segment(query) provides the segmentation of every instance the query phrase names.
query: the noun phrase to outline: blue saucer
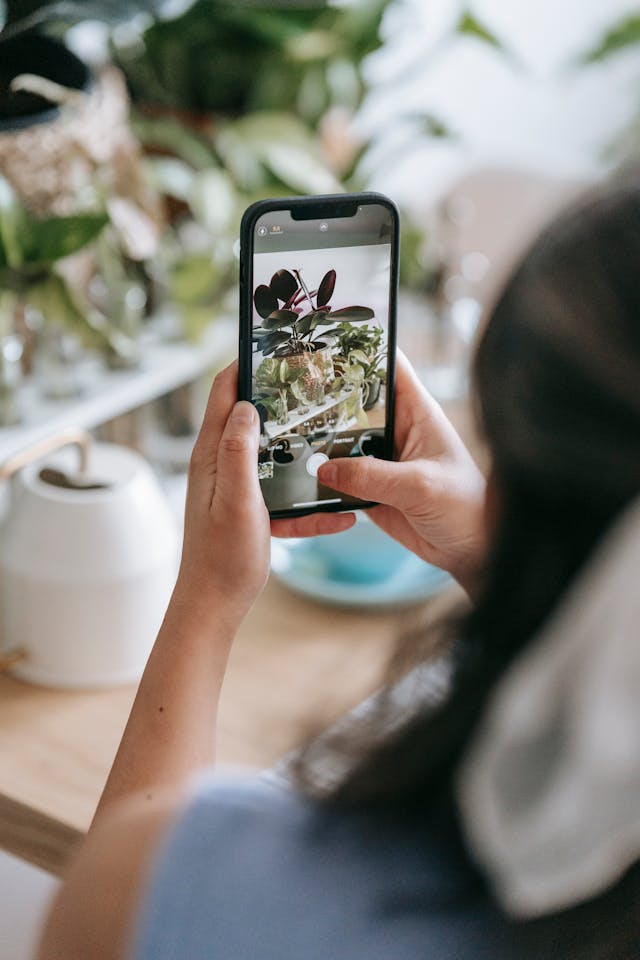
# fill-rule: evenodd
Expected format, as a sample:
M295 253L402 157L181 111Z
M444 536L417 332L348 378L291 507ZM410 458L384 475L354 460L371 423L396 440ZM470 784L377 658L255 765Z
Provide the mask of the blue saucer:
M400 557L391 571L384 576L376 575L373 579L362 580L355 566L353 576L343 568L338 568L313 539L278 540L273 538L271 562L273 572L282 583L297 592L314 599L338 606L375 608L418 603L446 588L452 581L447 573L425 562L402 548ZM335 536L344 537L344 533Z

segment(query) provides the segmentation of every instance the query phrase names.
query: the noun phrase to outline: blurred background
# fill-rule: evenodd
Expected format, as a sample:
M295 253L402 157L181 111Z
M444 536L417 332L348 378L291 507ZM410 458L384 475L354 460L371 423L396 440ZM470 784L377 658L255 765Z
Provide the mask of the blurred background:
M238 223L245 205L258 197L372 188L392 195L403 212L401 340L436 395L445 400L464 394L466 357L482 307L509 259L554 208L590 180L632 159L640 138L640 8L623 0L537 0L505 5L493 0L340 0L334 3L311 0L195 0L49 2L8 0L0 5L0 452L3 456L67 422L95 428L135 409L139 415L109 428L111 436L137 443L169 467L182 468L203 399L190 385L234 354Z
M640 5L622 0L360 0L74 0L0 0L0 465L80 429L142 455L134 469L150 464L180 525L188 461L212 376L236 354L239 220L246 205L261 197L376 189L394 198L402 213L399 342L482 462L468 403L468 364L474 337L506 271L543 222L588 184L637 160L640 149ZM257 765L273 762L300 735L304 705L316 711L334 694L333 718L373 689L378 667L403 622L402 604L418 604L447 587L448 577L415 559L365 523L323 544L278 544L273 565L280 582L269 586L234 653L223 711L221 755ZM55 797L66 823L85 828L108 769L134 690L103 700L30 692L28 686L0 677L1 794L27 783L32 797ZM2 853L0 872L4 958L28 957L53 880ZM37 576L58 584L58 553L42 548ZM17 505L5 483L0 488L4 524L11 524ZM5 533L0 538L0 589L10 560ZM147 610L150 644L164 601ZM18 625L26 607L14 589L9 600ZM87 606L86 597L70 591L72 610ZM103 592L113 611L116 603L106 578ZM122 609L123 624L134 606L131 593ZM36 555L22 576L36 577ZM47 800L35 805L51 819ZM102 545L84 546L102 557Z

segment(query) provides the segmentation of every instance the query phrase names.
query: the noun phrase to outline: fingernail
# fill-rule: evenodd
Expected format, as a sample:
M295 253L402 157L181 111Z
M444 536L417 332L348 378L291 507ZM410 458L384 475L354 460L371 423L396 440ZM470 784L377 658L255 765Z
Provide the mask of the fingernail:
M331 486L336 481L338 472L336 466L330 463L324 463L318 470L318 477L327 485Z
M234 407L232 411L231 418L234 423L250 425L255 421L256 413L255 409L252 404L247 401L239 401Z

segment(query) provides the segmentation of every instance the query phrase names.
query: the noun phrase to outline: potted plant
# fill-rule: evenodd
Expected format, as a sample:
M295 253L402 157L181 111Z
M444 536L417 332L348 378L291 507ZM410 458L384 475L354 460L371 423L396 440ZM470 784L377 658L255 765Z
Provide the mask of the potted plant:
M363 324L356 325L348 321L342 321L338 326L328 331L328 335L334 337L337 345L336 370L340 373L343 367L355 364L360 365L363 371L362 387L365 392L363 398L363 410L371 410L378 400L381 386L386 381L386 367L387 353L382 326Z
M316 289L310 290L298 269L280 269L273 275L269 284L259 284L254 293L254 304L257 312L262 319L262 325L253 329L253 338L259 352L266 357L287 358L289 366L303 369L302 381L311 402L318 402L333 377L333 358L330 345L332 341L321 329L333 326L336 320L364 320L373 318L374 312L370 307L354 305L333 310L330 304L336 281L336 272L333 268L326 272Z
M288 422L289 404L289 391L296 400L304 402L304 396L299 389L295 389L306 372L303 367L291 367L286 359L282 359L265 357L257 369L255 376L256 387L258 392L254 397L255 401L261 403L272 418L280 425L284 425Z
M44 316L48 323L71 332L87 346L102 348L109 343L110 331L108 325L95 323L92 316L80 306L60 267L60 262L84 248L98 237L109 219L104 212L89 212L67 217L36 218L22 203L8 182L0 176L0 288L2 295L0 306L0 335L5 338L15 336L16 317L25 304Z

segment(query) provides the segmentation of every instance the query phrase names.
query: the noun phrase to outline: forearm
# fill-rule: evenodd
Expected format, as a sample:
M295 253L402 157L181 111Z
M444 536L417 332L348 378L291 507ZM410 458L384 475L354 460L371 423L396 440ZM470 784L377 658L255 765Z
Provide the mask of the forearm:
M234 632L226 618L211 619L174 594L146 668L119 748L96 812L96 818L115 802L135 794L144 794L151 803L159 789L170 787L180 789L194 773L213 764L215 755L215 731L218 700Z

